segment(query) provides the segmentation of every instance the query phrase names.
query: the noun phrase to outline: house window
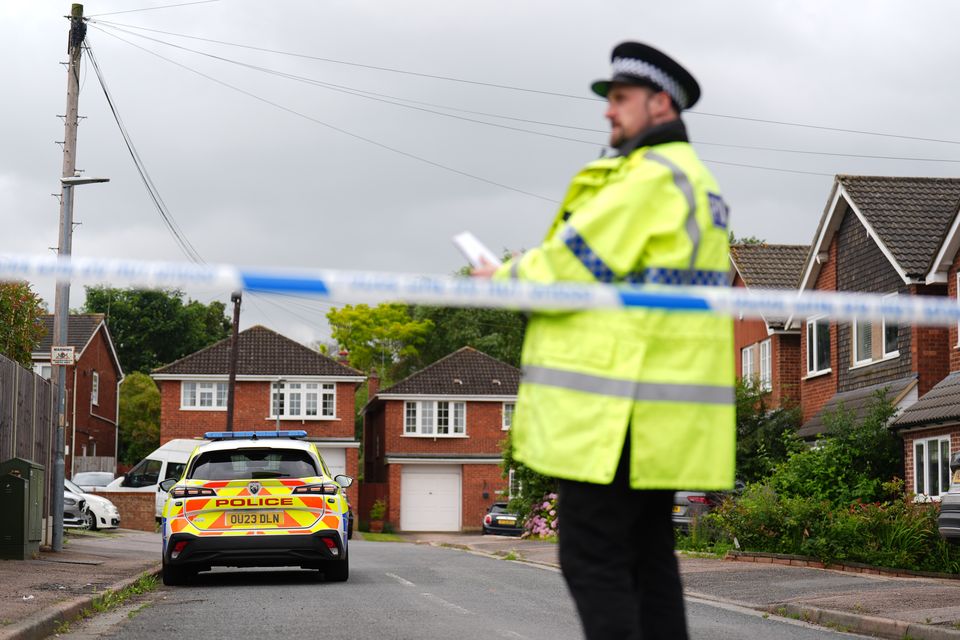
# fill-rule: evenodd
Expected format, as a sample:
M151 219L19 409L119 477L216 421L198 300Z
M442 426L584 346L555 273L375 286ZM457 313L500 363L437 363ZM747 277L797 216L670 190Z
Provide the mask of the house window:
M899 325L894 322L888 322L885 317L882 320L883 352L883 357L894 357L899 355L898 343L899 333ZM883 299L894 299L898 294L896 293L885 295Z
M745 383L752 382L756 373L756 369L754 359L754 350L752 345L741 350L742 370L742 379Z
M99 397L99 375L96 371L92 372L91 393L91 405L98 405Z
M460 436L465 435L465 403L461 402L433 401L407 401L405 405L404 433L408 435L431 436Z
M760 343L760 366L759 383L761 391L770 391L772 387L772 344L770 338Z
M46 364L34 364L33 369L34 373L47 380L50 380L52 376L52 365Z
M502 430L509 430L512 425L513 416L515 408L515 403L503 403L502 410Z
M808 374L822 373L830 370L830 341L829 320L823 316L807 319L807 368Z
M872 361L872 322L868 320L855 320L852 325L853 334L854 364L862 364Z
M226 408L227 382L188 382L181 382L181 409L196 410L218 410Z
M509 499L512 500L521 495L522 487L522 483L516 476L515 471L512 467L508 472L508 485Z
M914 490L917 495L923 495L931 497L938 497L949 491L951 475L949 467L950 453L950 442L949 437L942 437L922 440L915 440L914 445Z
M336 418L336 383L300 382L272 383L271 406L270 418L276 418L279 413L280 418L291 419Z

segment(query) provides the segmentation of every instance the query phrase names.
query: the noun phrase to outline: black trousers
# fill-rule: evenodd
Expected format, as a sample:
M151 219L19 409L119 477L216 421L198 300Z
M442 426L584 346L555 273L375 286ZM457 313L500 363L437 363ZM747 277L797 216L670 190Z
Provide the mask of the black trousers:
M560 517L559 551L562 571L575 602L588 640L687 640L687 633L682 590L678 565L674 552L674 534L671 517L674 491L633 490L629 486L629 443L624 449L613 484L603 485L562 480L559 493Z

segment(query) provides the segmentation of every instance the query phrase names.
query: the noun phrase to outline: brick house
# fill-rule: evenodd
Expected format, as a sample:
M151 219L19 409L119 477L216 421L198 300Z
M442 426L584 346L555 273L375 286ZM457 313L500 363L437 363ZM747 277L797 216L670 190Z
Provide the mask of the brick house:
M64 433L65 443L65 476L71 479L74 473L88 470L116 472L118 445L119 388L124 376L103 314L71 314L68 320L67 343L59 346L73 346L75 351L75 364L66 368L66 399L67 415ZM51 354L54 330L54 315L48 314L41 317L46 331L44 336L31 354L34 372L48 380L52 377Z
M947 295L947 283L927 279L943 240L955 219L960 191L960 179L856 176L837 175L801 275L800 290L867 292L888 295ZM800 395L804 423L798 434L811 440L825 431L823 414L842 405L862 418L873 393L880 391L902 412L946 377L949 367L947 328L906 326L880 321L831 322L826 318L791 318L787 325L799 327L803 360Z
M365 378L360 372L262 326L255 326L239 333L233 430L273 430L279 422L281 429L306 430L309 439L318 444L325 461L333 474L343 473L357 478L359 442L355 438L355 391ZM161 396L161 444L176 438L200 437L207 431L225 430L230 353L230 339L225 339L153 371L151 376L159 385ZM357 504L357 483L347 490L352 504Z
M735 363L737 376L742 379L752 379L759 388L767 392L765 402L769 409L798 405L800 401L801 356L800 351L800 329L795 327L789 330L786 326L787 317L765 316L761 318L734 318ZM734 287L797 290L802 269L809 250L808 245L734 244L730 249Z
M505 499L508 487L501 473L501 444L511 421L520 379L519 370L470 347L464 347L384 390L378 390L372 377L369 399L363 410L364 420L365 482L386 483L387 520L395 529L407 531L463 531L481 529L483 516L494 501Z
M948 353L950 373L903 413L894 424L904 441L905 472L908 491L936 499L951 488L950 458L960 452L960 333L957 326L948 328L948 336L944 349ZM960 189L944 190L947 207L951 196L955 217L924 279L928 283L946 286L948 296L957 299L960 275Z

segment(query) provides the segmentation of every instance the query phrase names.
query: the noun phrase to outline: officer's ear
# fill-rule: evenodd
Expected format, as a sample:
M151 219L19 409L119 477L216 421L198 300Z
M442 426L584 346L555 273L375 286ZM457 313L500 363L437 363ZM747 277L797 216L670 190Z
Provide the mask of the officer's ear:
M679 117L680 110L667 92L663 91L659 91L651 95L650 100L650 109L651 115L657 123L673 120Z

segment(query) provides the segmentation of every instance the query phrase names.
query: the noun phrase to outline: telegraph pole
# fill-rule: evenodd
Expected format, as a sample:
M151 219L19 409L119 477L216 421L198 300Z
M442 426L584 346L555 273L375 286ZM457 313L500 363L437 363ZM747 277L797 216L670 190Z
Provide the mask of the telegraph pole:
M72 237L73 184L65 181L75 177L80 63L86 25L83 20L83 4L72 4L68 45L69 61L67 65L67 101L65 119L65 134L63 148L63 160L58 257L62 259L71 255ZM53 477L52 482L52 506L53 514L52 549L57 552L62 551L63 545L64 439L66 416L66 365L60 364L54 366L57 383L57 395ZM53 343L54 347L67 345L69 310L69 281L57 282L55 297L55 310Z
M240 309L242 296L240 291L234 291L231 296L231 300L234 304L229 371L226 425L226 431L233 431L235 396L236 373L239 347L238 340Z

